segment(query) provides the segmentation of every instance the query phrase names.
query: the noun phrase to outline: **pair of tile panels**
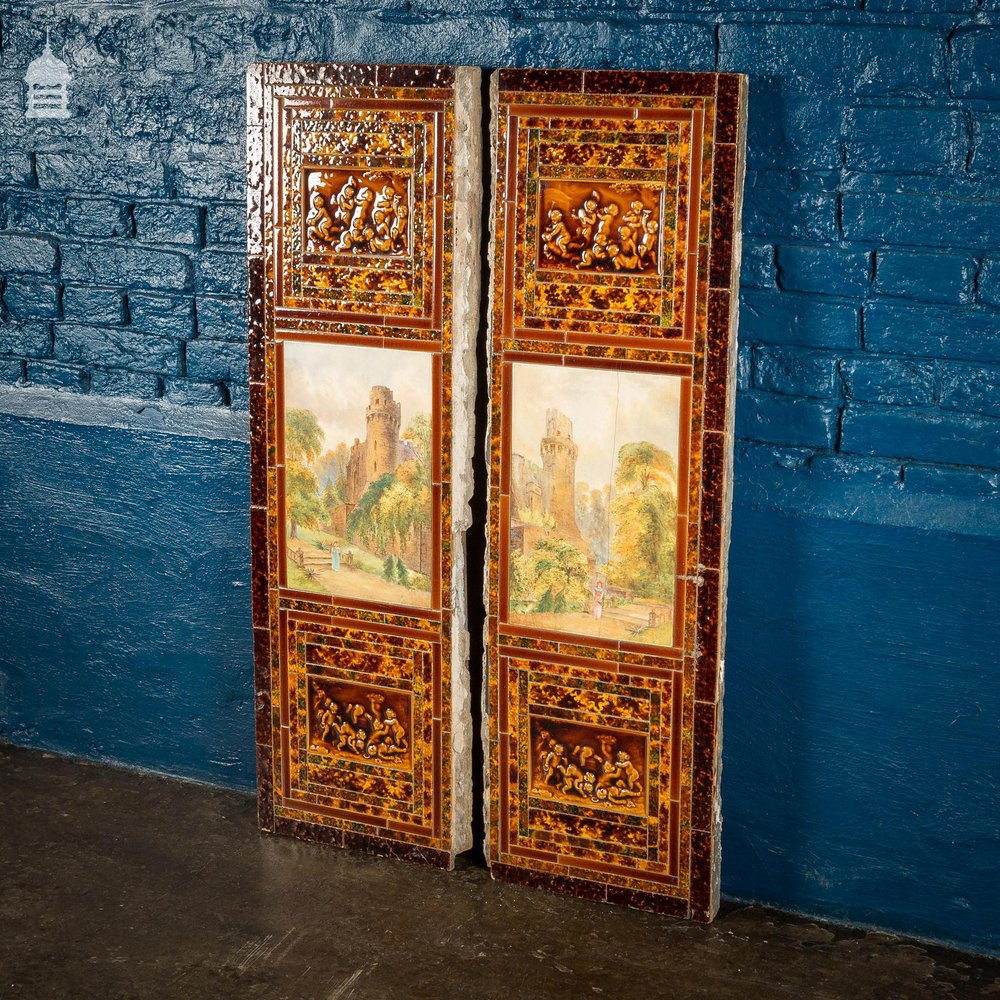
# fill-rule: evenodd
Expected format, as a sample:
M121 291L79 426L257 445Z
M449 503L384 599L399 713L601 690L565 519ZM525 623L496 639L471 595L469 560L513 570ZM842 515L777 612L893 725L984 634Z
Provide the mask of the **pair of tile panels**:
M698 919L712 919L718 900L720 695L732 430L734 297L746 84L736 75L502 70L493 78L494 163L486 734L489 859L494 876ZM471 762L463 535L469 524L480 201L478 70L451 68L260 65L249 73L248 99L253 591L260 824L263 829L448 866L470 844ZM603 512L583 533L579 475L610 457ZM628 530L660 524L660 577L636 574ZM310 503L328 475L321 512Z

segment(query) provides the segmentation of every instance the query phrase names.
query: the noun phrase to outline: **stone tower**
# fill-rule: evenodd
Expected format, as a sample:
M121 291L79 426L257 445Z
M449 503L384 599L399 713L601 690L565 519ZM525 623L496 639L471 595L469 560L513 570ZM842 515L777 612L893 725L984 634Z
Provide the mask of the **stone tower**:
M399 463L399 436L401 417L400 404L394 400L392 390L384 386L372 386L370 393L370 400L366 412L366 425L367 429L365 451L366 484L372 482L384 474L394 472Z
M543 472L542 493L542 510L555 521L555 532L569 539L578 539L580 534L575 515L575 468L578 455L578 447L572 439L572 423L566 415L556 409L546 409L546 435L542 439L540 445Z

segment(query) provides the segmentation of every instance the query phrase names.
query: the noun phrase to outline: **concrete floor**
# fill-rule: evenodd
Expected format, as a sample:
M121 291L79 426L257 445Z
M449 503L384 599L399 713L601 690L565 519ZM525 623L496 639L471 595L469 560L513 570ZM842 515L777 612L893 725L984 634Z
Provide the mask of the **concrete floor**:
M834 927L755 907L728 905L710 928L492 882L484 870L468 864L452 874L257 834L252 799L239 794L0 746L0 1000L11 998L289 998L293 1000L440 1000L646 998L909 1000L1000 996L1000 962L883 935Z

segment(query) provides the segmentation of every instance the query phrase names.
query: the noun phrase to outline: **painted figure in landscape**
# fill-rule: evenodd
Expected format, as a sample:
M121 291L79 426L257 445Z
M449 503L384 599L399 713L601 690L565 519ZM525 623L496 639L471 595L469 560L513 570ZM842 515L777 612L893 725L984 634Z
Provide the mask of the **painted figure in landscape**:
M645 191L639 188L629 191L626 184L600 185L602 189L580 195L573 190L581 185L546 181L542 187L541 209L546 223L541 233L541 266L571 266L578 270L607 270L644 273L657 271L660 197L658 192Z
M285 345L285 468L287 584L295 589L426 608L430 606L430 576L436 555L432 550L431 451L431 371L429 357L421 353L325 344L289 342Z
M676 570L677 473L680 385L677 377L517 363L513 367L508 593L508 613L510 622L543 629L668 646L673 644L673 607Z
M320 174L313 175L305 222L307 249L311 252L328 252L373 255L402 255L408 252L408 232L409 210L407 184L404 178L365 173L358 176L338 177L325 184Z

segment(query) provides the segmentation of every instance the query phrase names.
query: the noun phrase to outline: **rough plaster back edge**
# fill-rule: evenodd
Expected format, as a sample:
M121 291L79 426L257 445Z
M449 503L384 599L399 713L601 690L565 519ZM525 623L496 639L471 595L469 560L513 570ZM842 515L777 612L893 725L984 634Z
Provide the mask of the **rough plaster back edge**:
M453 260L452 328L452 553L452 598L453 604L451 657L453 822L452 827L452 851L457 854L472 848L472 775L473 745L469 651L466 535L472 524L471 504L474 488L473 452L475 443L476 347L479 321L480 271L478 260L482 226L480 69L458 66L455 75L455 214Z
M490 160L490 191L489 204L491 211L496 202L497 190L497 142L499 114L499 72L492 72L490 76L489 90L490 98L489 118ZM480 737L481 745L486 749L490 744L489 689L486 679L489 675L489 615L483 615L483 657L481 668L484 680L481 695L481 718ZM492 370L493 357L494 311L494 287L491 281L488 287L488 303L486 332L486 361L487 371ZM483 790L482 813L485 831L490 831L490 753L484 753L483 768ZM484 455L491 455L492 418L492 383L490 387L484 427ZM491 550L489 522L479 526L484 536L484 565L489 567L493 555ZM495 265L496 236L494 226L489 226L488 267L491 274ZM482 598L484 609L489 607L489 573L484 573Z

